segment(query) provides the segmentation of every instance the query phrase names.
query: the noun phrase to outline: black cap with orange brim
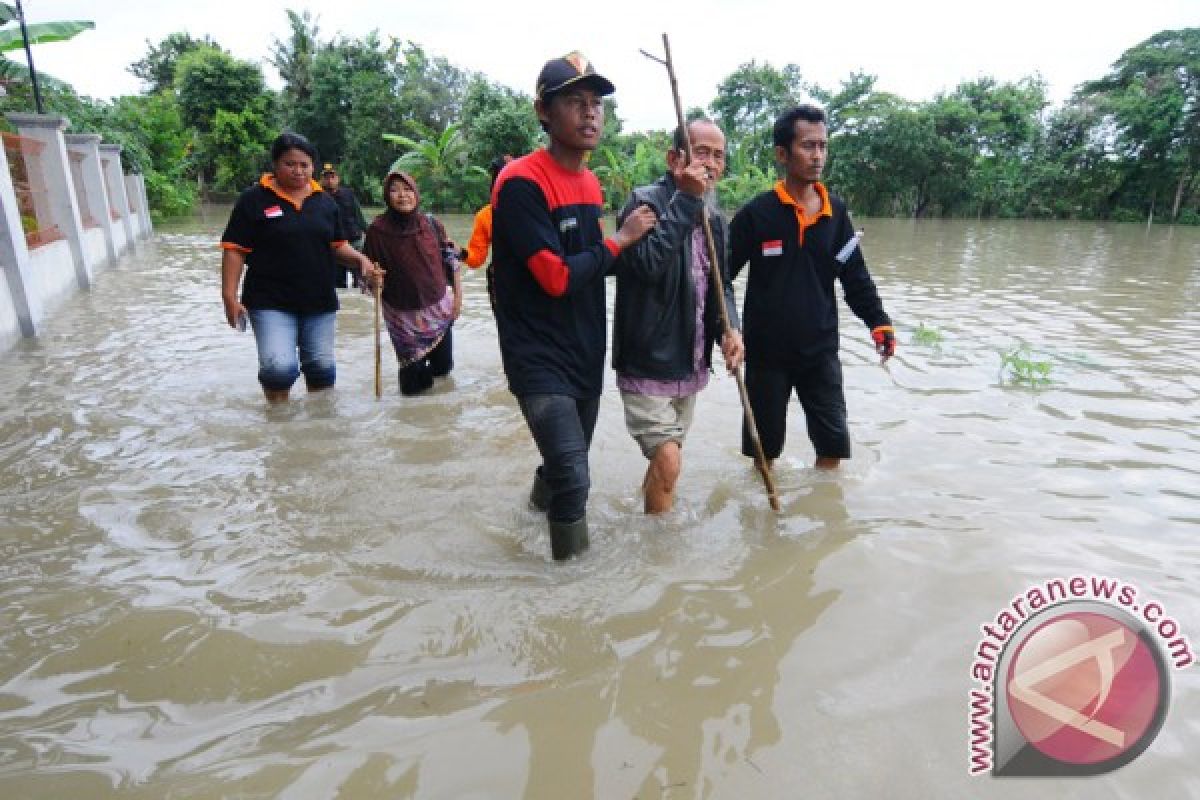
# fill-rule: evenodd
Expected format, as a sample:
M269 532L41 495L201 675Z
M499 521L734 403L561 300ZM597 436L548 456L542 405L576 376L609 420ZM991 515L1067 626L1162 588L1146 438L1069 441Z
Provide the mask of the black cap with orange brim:
M615 91L614 84L596 72L590 61L578 51L574 51L564 56L547 61L538 76L536 90L536 98L543 101L547 96L574 85L591 86L600 96L607 96Z

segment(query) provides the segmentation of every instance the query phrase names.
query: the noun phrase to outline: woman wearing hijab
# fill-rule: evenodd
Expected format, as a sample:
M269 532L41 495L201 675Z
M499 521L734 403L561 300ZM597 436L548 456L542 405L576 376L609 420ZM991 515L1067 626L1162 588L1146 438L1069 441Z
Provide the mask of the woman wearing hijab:
M414 180L407 173L391 172L385 179L383 192L387 210L373 220L367 231L363 254L382 269L382 311L398 362L400 391L405 395L419 394L432 386L433 378L448 374L453 367L451 325L461 312L461 280L455 246L448 239L440 222L419 210L420 196ZM452 279L453 291L447 286Z

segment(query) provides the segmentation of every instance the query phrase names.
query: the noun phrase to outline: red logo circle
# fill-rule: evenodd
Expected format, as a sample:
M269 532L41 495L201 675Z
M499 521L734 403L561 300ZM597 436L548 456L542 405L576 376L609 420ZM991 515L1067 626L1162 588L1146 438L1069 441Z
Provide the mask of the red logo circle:
M1161 701L1164 677L1148 644L1131 628L1117 619L1098 613L1079 611L1060 614L1037 627L1020 645L1009 666L1005 687L1012 719L1028 743L1048 757L1065 764L1096 764L1121 756L1137 746L1156 719Z

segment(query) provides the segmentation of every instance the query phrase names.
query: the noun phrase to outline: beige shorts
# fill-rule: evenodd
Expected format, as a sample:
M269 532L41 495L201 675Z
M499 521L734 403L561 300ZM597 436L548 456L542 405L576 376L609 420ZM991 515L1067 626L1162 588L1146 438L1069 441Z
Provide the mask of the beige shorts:
M692 422L696 396L695 394L680 398L654 396L621 391L627 428L647 458L651 458L658 447L669 441L674 441L681 447Z

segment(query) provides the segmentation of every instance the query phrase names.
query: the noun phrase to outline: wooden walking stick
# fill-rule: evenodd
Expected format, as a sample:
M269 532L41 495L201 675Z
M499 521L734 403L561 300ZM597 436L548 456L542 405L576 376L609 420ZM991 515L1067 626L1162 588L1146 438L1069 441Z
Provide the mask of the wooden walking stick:
M771 508L776 511L781 510L770 468L764 453L740 366L733 372L739 392L744 413L745 424L754 448L756 466L762 478ZM724 333L728 335L732 331L726 306L724 291L724 282L715 248L715 242L707 212L702 213L702 225L707 246L711 273L710 280L714 282L720 317ZM683 134L687 164L691 162L692 154L691 144L681 102L667 34L662 33L665 58L660 58L641 49L644 56L663 65L667 70L672 92L678 125Z
M375 393L377 400L382 398L382 377L381 334L381 295L382 285L380 281L372 287L374 300L374 321Z

